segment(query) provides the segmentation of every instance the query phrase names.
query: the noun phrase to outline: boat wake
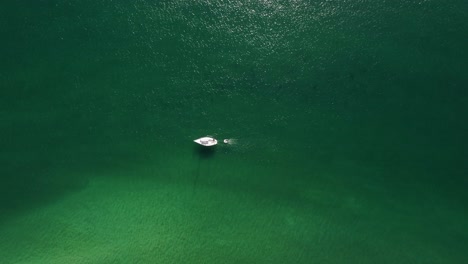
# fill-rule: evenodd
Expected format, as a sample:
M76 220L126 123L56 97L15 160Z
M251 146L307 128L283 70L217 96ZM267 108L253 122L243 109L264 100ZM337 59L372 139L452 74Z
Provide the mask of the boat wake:
M231 138L233 139L225 139L222 141L226 144L233 145L237 144L237 139Z

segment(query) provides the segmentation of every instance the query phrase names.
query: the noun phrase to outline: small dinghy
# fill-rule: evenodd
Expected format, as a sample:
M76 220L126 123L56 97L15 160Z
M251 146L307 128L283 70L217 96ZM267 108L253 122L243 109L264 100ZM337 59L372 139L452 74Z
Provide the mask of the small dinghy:
M213 138L209 137L204 137L200 138L193 141L201 145L206 146L213 146L217 144L217 140Z

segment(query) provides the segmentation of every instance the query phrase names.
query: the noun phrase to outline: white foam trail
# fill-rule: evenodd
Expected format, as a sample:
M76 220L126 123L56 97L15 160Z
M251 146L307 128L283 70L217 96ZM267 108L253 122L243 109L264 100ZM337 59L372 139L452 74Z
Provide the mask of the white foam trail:
M237 139L231 138L233 139L224 139L223 142L230 145L234 145L237 144Z

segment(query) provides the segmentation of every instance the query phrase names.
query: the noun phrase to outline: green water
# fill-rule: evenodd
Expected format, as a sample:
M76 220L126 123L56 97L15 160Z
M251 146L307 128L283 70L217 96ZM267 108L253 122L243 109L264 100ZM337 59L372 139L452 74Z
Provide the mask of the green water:
M468 97L467 2L459 0L439 1L199 1L25 1L0 2L0 263L388 263L468 263L468 194L467 113ZM233 139L233 144L221 144L210 150L197 147L191 140L207 135Z

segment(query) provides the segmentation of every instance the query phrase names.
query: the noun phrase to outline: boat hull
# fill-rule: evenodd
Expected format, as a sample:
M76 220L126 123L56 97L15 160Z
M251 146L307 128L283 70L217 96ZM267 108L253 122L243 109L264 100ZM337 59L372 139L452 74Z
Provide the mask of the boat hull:
M218 144L216 143L218 143L216 139L209 137L204 137L194 140L194 142L199 144L203 146L213 146Z

